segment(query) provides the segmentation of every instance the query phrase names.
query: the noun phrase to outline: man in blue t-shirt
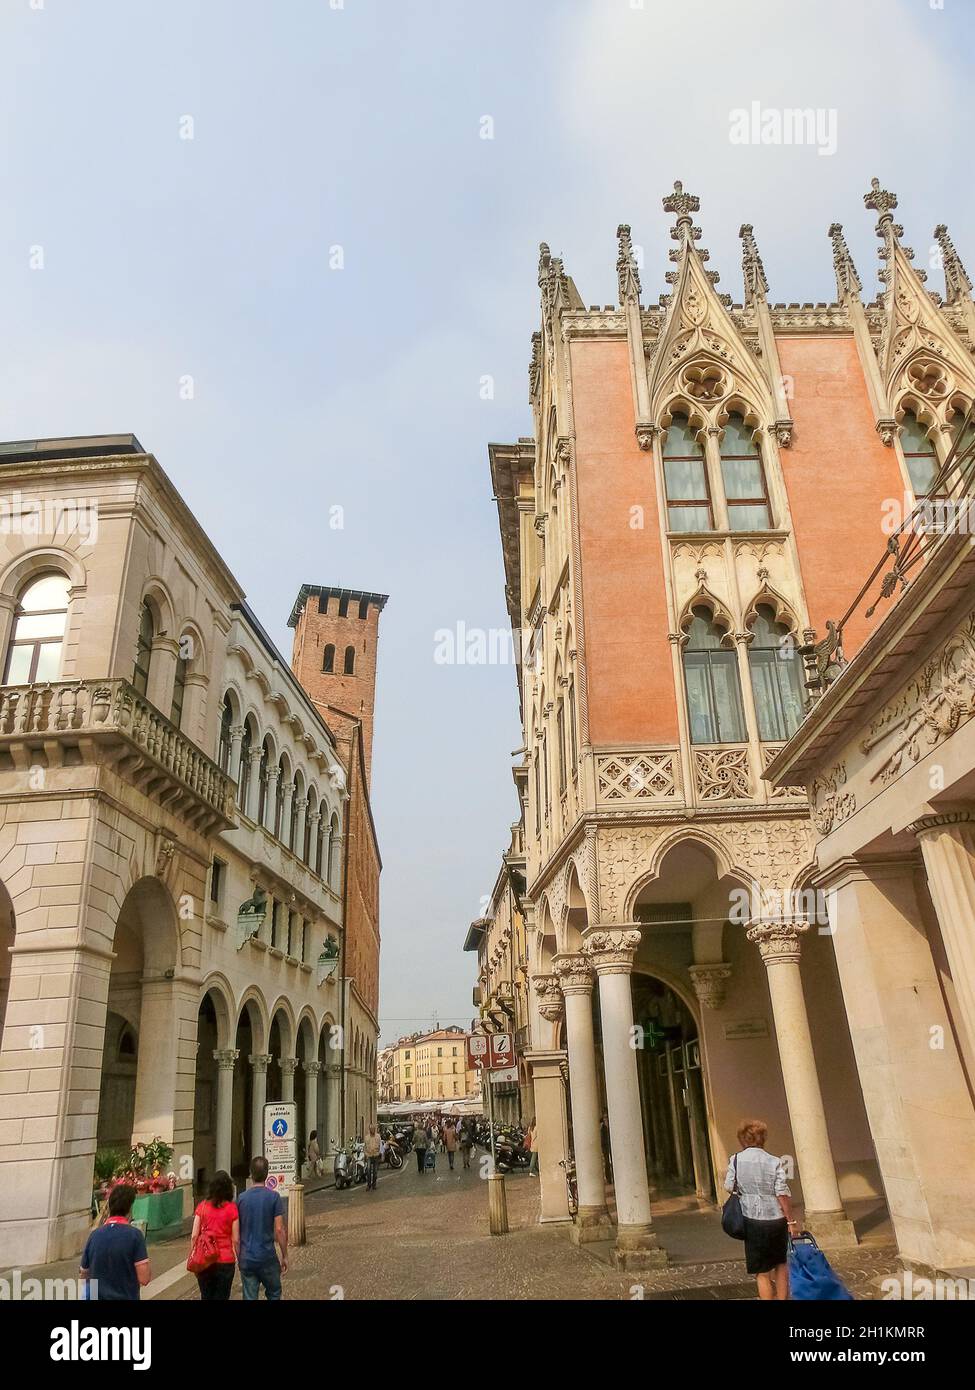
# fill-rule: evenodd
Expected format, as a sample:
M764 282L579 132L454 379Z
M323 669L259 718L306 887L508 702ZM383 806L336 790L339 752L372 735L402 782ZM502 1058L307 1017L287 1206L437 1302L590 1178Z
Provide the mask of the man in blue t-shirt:
M257 1301L263 1286L267 1300L276 1301L282 1298L281 1276L287 1269L287 1233L284 1204L279 1194L265 1186L269 1168L266 1158L256 1156L251 1163L250 1173L253 1184L238 1199L240 1234L239 1266L244 1301ZM280 1261L274 1245L280 1250Z
M130 1214L137 1190L130 1185L120 1184L112 1189L109 1197L107 1221L89 1236L82 1256L80 1274L86 1283L85 1298L100 1301L140 1301L140 1287L149 1283L151 1275L145 1239L141 1232L130 1224Z

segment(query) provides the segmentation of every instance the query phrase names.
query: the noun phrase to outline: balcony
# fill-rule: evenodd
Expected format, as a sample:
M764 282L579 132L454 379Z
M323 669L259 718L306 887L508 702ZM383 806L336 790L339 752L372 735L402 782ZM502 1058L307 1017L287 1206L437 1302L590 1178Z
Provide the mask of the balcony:
M235 825L234 783L222 770L124 679L104 679L0 687L0 766L25 771L33 766L72 767L97 763L108 766L120 777L204 835Z

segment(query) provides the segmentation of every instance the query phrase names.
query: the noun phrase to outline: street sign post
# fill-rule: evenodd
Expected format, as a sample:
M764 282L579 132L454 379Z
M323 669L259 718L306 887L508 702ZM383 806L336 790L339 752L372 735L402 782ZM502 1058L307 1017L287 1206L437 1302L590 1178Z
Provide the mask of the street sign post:
M507 1068L513 1064L514 1058L512 1035L508 1033L497 1033L489 1036L490 1051L489 1064L492 1070Z
M296 1102L266 1102L263 1112L263 1135L264 1157L268 1160L269 1172L266 1185L284 1196L288 1196L295 1181L297 1160L297 1111Z

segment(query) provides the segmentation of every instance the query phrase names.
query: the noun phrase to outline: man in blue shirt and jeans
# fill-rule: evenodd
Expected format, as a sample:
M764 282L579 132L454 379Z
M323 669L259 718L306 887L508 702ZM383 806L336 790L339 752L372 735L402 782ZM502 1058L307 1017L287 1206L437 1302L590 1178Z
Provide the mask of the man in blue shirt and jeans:
M101 1301L139 1301L140 1288L150 1282L150 1268L145 1239L141 1231L130 1224L130 1214L137 1192L131 1185L119 1184L113 1188L109 1196L107 1221L89 1236L82 1256L80 1273L85 1285L85 1298Z
M251 1162L250 1173L252 1184L238 1199L240 1234L239 1264L244 1301L258 1301L262 1285L268 1301L279 1301L282 1296L281 1276L287 1269L287 1233L284 1204L279 1194L265 1186L269 1168L265 1157L256 1157ZM280 1261L274 1246L280 1251Z

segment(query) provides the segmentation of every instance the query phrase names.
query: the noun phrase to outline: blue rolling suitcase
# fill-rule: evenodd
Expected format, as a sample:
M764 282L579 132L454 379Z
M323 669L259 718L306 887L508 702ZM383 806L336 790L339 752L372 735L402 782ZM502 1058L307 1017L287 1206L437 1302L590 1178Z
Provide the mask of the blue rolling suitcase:
M425 1171L434 1171L436 1166L436 1154L434 1149L431 1147L426 1150L425 1161Z

